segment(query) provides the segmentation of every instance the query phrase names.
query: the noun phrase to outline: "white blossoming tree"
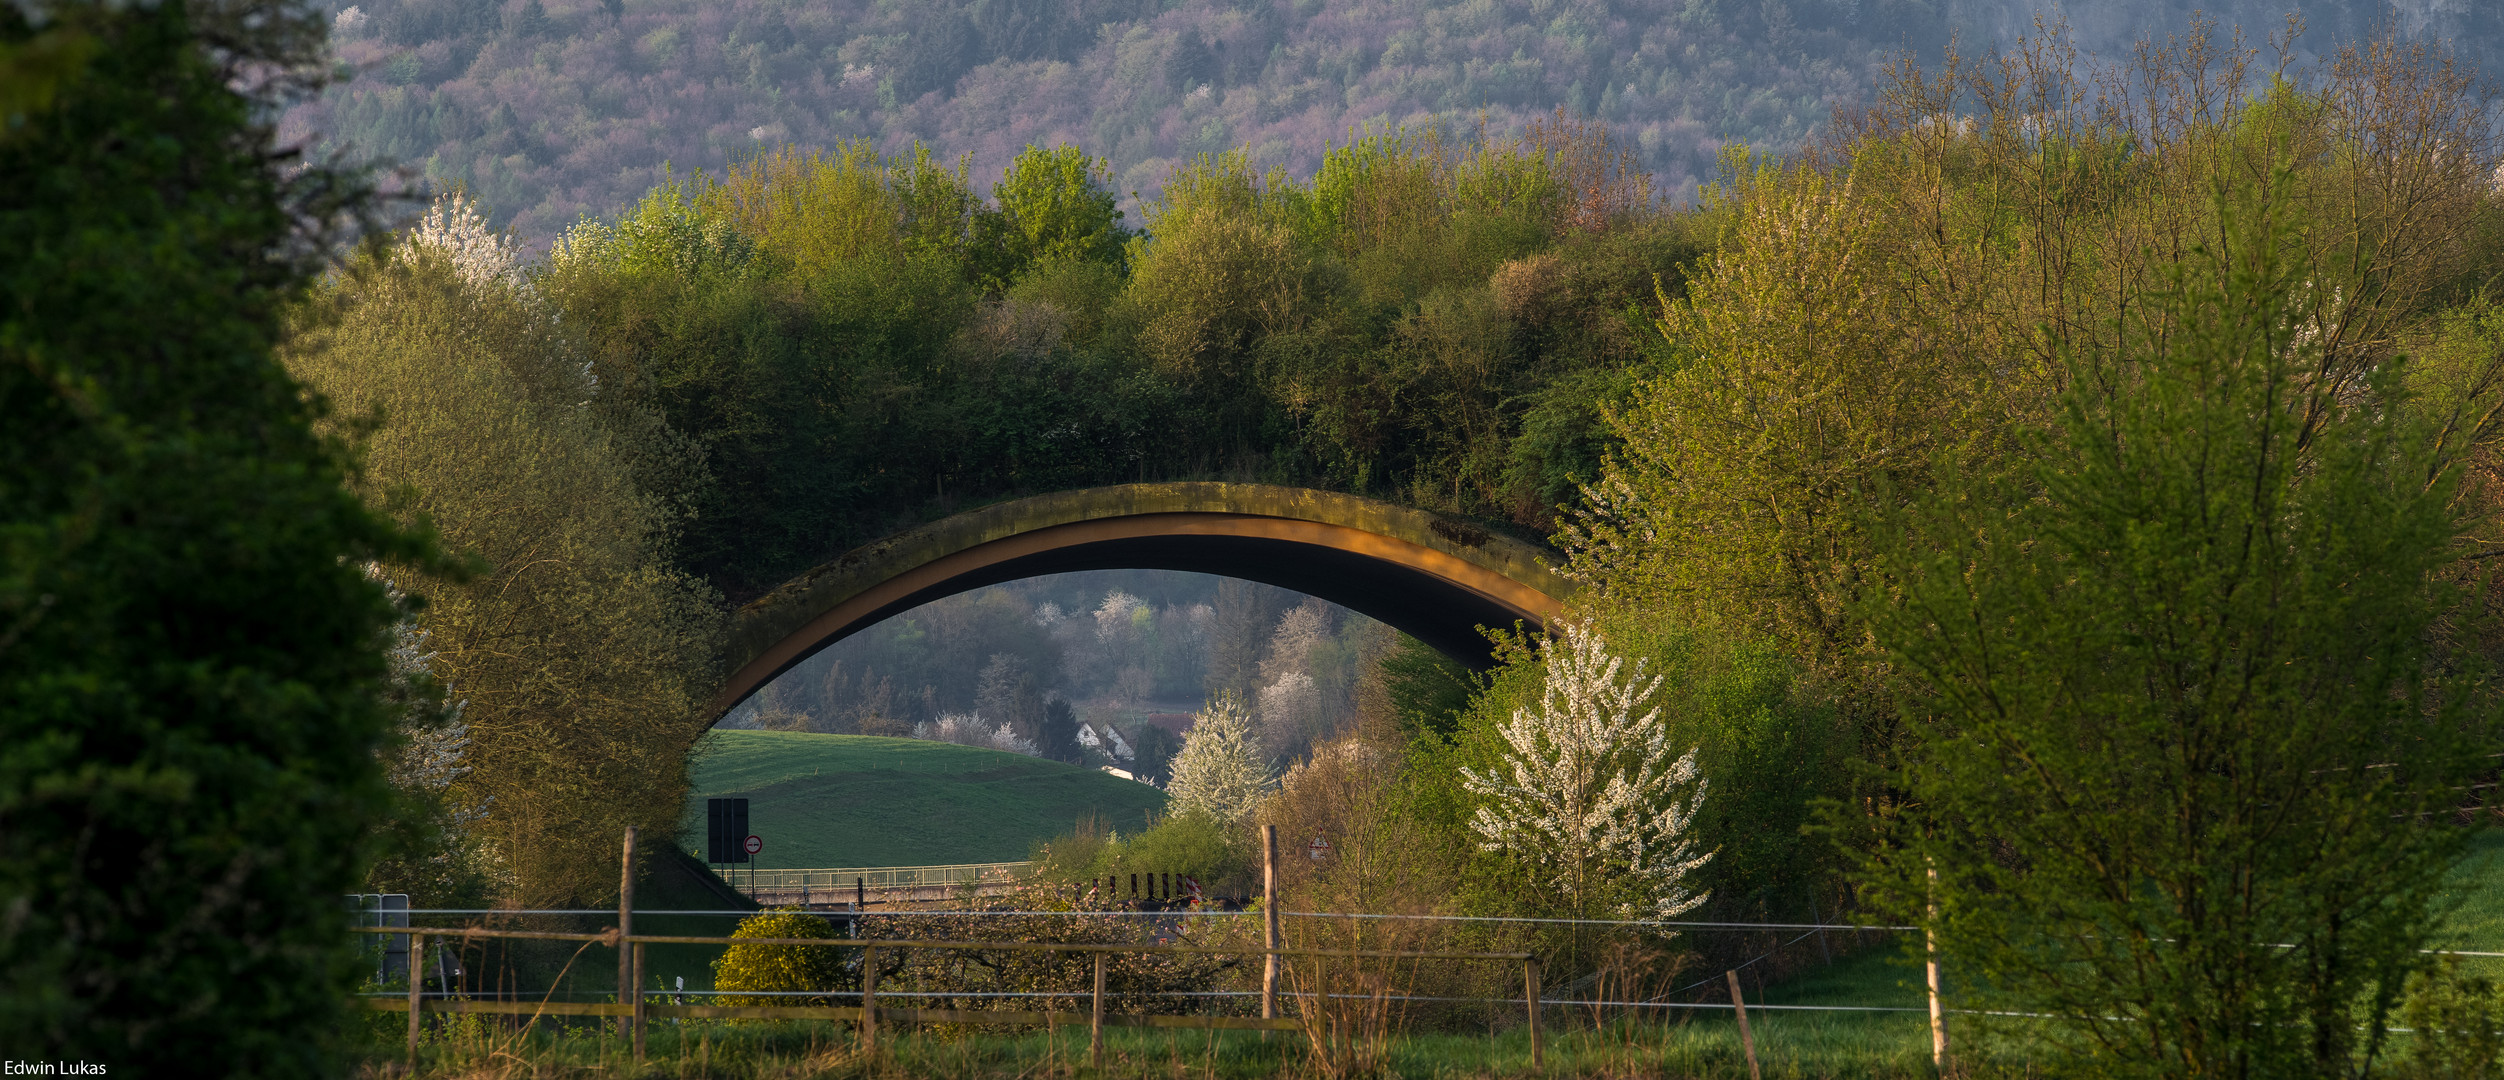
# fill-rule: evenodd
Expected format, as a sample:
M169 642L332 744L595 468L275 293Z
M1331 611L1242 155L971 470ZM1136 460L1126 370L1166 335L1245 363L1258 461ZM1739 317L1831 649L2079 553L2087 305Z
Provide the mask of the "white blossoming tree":
M461 718L464 703L435 697L432 664L435 655L423 649L430 632L419 627L415 618L404 618L394 626L394 638L388 653L392 676L387 693L398 707L398 749L385 762L387 775L394 787L413 797L431 800L445 799L454 783L470 771L464 760L469 744L468 728ZM475 814L471 811L461 811L464 825Z
M1172 759L1167 792L1177 813L1203 813L1229 825L1249 815L1274 785L1275 775L1261 755L1249 711L1238 695L1226 692L1210 700L1200 712L1179 753Z
M478 288L497 286L516 289L526 288L517 241L489 228L475 201L457 192L437 196L423 219L404 238L411 251L429 251L445 256L465 283Z
M443 898L464 889L464 882L481 873L495 879L500 869L476 841L475 830L486 818L487 805L461 799L453 786L472 771L466 761L471 736L462 716L465 703L452 698L433 670L436 654L426 649L429 634L414 615L405 614L394 626L387 651L391 675L383 690L386 703L396 715L396 739L380 751L386 776L398 795L398 808L386 827L385 854L372 869L369 883L382 891L409 891ZM368 565L367 575L380 582L396 605L404 595L378 568Z
M1658 675L1647 678L1641 660L1628 669L1589 621L1563 624L1543 649L1547 672L1538 709L1520 708L1497 730L1504 744L1500 766L1484 770L1462 768L1464 789L1482 799L1470 823L1485 850L1507 853L1550 875L1578 911L1608 897L1625 917L1671 919L1702 904L1707 896L1691 889L1687 876L1710 860L1711 852L1697 854L1690 828L1706 794L1707 782L1697 771L1694 750L1674 755L1657 707L1647 707L1662 682Z

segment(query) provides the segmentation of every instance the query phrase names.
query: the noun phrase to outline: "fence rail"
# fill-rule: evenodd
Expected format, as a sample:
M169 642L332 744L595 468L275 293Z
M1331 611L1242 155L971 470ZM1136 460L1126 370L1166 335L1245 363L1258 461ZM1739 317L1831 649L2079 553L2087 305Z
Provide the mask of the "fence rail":
M1005 884L1019 879L1032 867L1030 861L895 867L758 869L739 868L736 885L747 890L830 889L859 887L870 890L908 889L942 886Z
M1093 1014L1022 1010L957 1010L876 1005L877 1021L916 1023L985 1023L1024 1026L1096 1026ZM864 1012L859 1006L737 1006L644 1004L639 1014L648 1019L759 1019L860 1021ZM635 1004L575 1002L483 1001L427 998L421 1002L422 1012L538 1016L634 1017L639 1013ZM1297 1019L1187 1015L1106 1013L1101 1018L1101 1027L1126 1027L1297 1031L1302 1025ZM359 998L370 1011L404 1013L411 1007L405 998Z

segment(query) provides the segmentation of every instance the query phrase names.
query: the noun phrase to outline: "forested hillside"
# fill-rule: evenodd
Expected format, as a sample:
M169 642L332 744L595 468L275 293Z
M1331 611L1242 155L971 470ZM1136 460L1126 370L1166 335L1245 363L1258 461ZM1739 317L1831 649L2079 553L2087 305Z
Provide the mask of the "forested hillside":
M1557 109L1611 123L1670 195L1690 194L1726 143L1792 150L1840 109L1861 106L1883 65L1908 50L1935 64L1953 30L1970 47L1996 47L2031 29L2037 5L2014 0L685 0L366 0L336 12L334 47L354 77L288 115L285 133L424 168L429 177L468 185L495 223L543 242L580 215L606 215L674 171L714 170L785 142L821 147L860 138L891 154L923 141L947 161L969 154L974 178L987 184L1024 144L1074 143L1110 160L1117 191L1154 193L1178 160L1244 146L1259 162L1309 174L1328 145L1356 127L1435 122L1462 132L1482 122L1505 134ZM2470 59L2494 60L2504 28L2496 6L2431 0L2183 3L2178 0L2115 0L2065 11L2082 48L2116 58L2153 28L2180 29L2195 6L2260 40L2300 7L2309 46L2356 39L2388 17L2403 34L2450 39Z
M1114 765L1160 782L1185 719L1212 696L1238 694L1252 710L1261 747L1274 760L1291 762L1337 731L1354 711L1359 673L1398 643L1390 628L1329 602L1249 581L1170 571L1098 571L1031 578L933 601L845 639L784 673L721 721L721 727L948 739L1081 763ZM1076 725L1118 733L1120 741L1077 738Z

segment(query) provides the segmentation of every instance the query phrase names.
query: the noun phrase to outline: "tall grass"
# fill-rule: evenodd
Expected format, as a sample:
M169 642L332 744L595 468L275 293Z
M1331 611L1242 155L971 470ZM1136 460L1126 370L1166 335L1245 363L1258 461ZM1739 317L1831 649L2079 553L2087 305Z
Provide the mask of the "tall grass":
M648 1029L646 1060L638 1065L613 1027L543 1023L528 1033L462 1018L447 1031L429 1033L416 1078L531 1080L583 1077L705 1077L726 1080L920 1077L1259 1080L1317 1075L1308 1041L1288 1033L1107 1031L1105 1068L1087 1069L1087 1033L1083 1028L945 1034L909 1032L886 1037L875 1055L861 1053L846 1025L803 1022L661 1022ZM1390 1040L1372 1075L1415 1078L1546 1077L1736 1078L1747 1075L1736 1032L1725 1015L1551 1032L1543 1072L1533 1073L1527 1036L1520 1027L1491 1033L1419 1035ZM1769 1079L1931 1077L1926 1030L1919 1016L1753 1015L1763 1073ZM390 1034L377 1034L364 1076L391 1074L402 1058ZM1995 1067L1975 1075L2021 1075L2022 1068Z

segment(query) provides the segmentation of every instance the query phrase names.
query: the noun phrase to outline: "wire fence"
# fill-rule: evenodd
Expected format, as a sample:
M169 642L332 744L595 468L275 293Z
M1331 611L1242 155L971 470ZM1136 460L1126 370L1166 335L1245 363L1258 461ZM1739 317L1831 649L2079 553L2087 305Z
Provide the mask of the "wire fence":
M953 910L912 914L1026 916L1265 917L1263 946L1032 941L988 942L864 938L756 938L628 933L634 915L664 915L664 911L613 911L602 909L400 909L386 920L400 925L355 927L386 942L399 938L408 985L405 994L363 994L358 1003L368 1011L406 1013L408 1065L416 1067L426 1015L467 1014L532 1025L556 1017L618 1021L638 1063L646 1058L646 1026L653 1021L796 1021L846 1024L864 1052L876 1053L882 1024L1087 1027L1089 1067L1102 1068L1106 1028L1303 1033L1317 1059L1347 1053L1352 1040L1378 1043L1406 1028L1409 1009L1514 1009L1527 1030L1532 1071L1543 1070L1542 1012L1562 1009L1598 1024L1607 1011L1629 1018L1728 1011L1752 1076L1760 1073L1749 1013L1807 1016L1928 1017L1934 1064L1946 1069L1948 1017L1987 1017L2021 1021L2062 1020L2051 1014L1945 1007L1934 954L1927 967L1927 1005L1766 1001L1763 977L1753 1002L1743 992L1740 974L1826 931L1899 933L1917 927L1850 923L1766 923L1311 912L1066 912ZM1432 924L1603 926L1654 931L1792 934L1720 973L1730 1000L1689 1000L1715 976L1649 996L1610 995L1608 980L1586 975L1556 997L1543 993L1537 953L1281 948L1280 923L1287 919L1344 924L1399 920ZM575 941L617 949L625 994L468 993L446 978L441 991L427 991L424 939ZM646 985L646 946L663 945L839 947L859 951L858 986L810 990L658 989ZM967 950L1093 954L1091 991L879 988L882 950ZM1328 958L1499 961L1521 964L1521 996L1416 992L1415 983L1391 990L1387 981L1330 984L1323 971ZM1118 953L1259 956L1265 965L1261 991L1126 988L1108 995L1107 960ZM619 924L597 934L413 925L420 916L616 916ZM1313 982L1281 991L1280 965L1313 958ZM909 915L866 916L856 910L818 913L862 930L860 919ZM2504 957L2497 951L2424 949L2430 955ZM667 911L675 916L737 917L754 911ZM1241 1014L1254 998L1261 1004L1258 1017ZM1112 1012L1115 1002L1145 1011Z
M1731 1010L1752 1075L1757 1063L1748 1010L1826 1014L1929 1014L1934 1062L1946 1067L1945 1015L2032 1016L1944 1007L1937 953L1924 962L1927 1004L1765 1002L1766 965L1814 936L1830 965L1826 935L1917 932L1916 926L1816 921L1805 923L1286 911L1276 902L1276 833L1264 827L1263 903L1210 905L1187 876L1148 874L1145 894L1132 874L1128 902L1088 903L1120 897L1117 883L1073 892L1079 910L1000 910L953 906L868 913L867 868L777 871L776 891L798 891L808 912L843 925L843 937L778 938L634 933L635 917L746 918L749 910L644 910L633 907L635 830L626 830L621 857L621 901L617 909L414 908L400 895L350 897L353 930L381 943L378 981L388 981L394 967L408 979L405 993L363 995L364 1008L406 1012L412 1065L426 1013L619 1018L641 1060L648 1019L770 1019L850 1022L865 1049L875 1049L880 1022L1035 1025L1087 1024L1091 1060L1100 1064L1105 1026L1304 1031L1320 1052L1356 1027L1384 1032L1388 1015L1412 1005L1518 1006L1529 1033L1533 1069L1540 1068L1542 1010ZM1522 945L1521 931L1541 927L1603 927L1663 934L1767 934L1771 939L1761 953L1721 966L1729 1002L1683 999L1717 980L1711 976L1659 994L1641 990L1650 981L1594 966L1554 998L1543 992L1538 951L1286 948L1284 920L1348 928L1395 923L1490 928L1494 941ZM656 946L839 948L858 951L857 986L791 991L659 988L646 985L646 948ZM440 946L432 975L443 989L429 993L425 941L570 943L616 950L619 991L475 992L445 972ZM952 988L879 988L880 954L917 952L1067 953L1092 957L1093 989L986 989L981 978ZM1108 996L1108 960L1118 955L1260 959L1259 992L1132 984ZM983 919L1148 919L1147 933L1119 942L1055 940L1063 931L1008 924L1002 930L1045 940L977 941L863 935L913 919L975 919L945 932L950 938ZM1495 988L1478 978L1438 987L1411 980L1392 990L1391 970L1358 971L1365 960L1518 963L1521 995L1418 992ZM896 887L1016 883L1024 865L997 863L883 869ZM1220 1007L1259 998L1259 1017L1208 1011L1108 1013L1108 997L1124 1001L1192 1001ZM615 924L595 933L478 926L484 920L614 918ZM1041 1003L1041 1010L880 1005L880 998L960 1006L1020 1001ZM1183 926L1219 919L1213 945L1184 942ZM1281 977L1299 959L1312 959L1311 982L1282 991ZM2504 951L2424 949L2430 955L2495 958ZM1259 943L1223 921L1259 919ZM1746 1001L1742 971L1756 972L1758 1002ZM468 926L426 926L419 920L466 918ZM820 876L836 896L812 905ZM853 902L842 902L840 875L852 875ZM1051 1008L1083 999L1091 1006L1085 1014ZM1220 968L1181 981L1206 987ZM977 965L1005 973L1004 964L976 956ZM1336 984L1325 974L1334 959L1342 964ZM1295 1003L1296 1017L1281 1015L1281 1000Z
M1876 923L1795 923L1281 911L1280 919L1351 921L1388 921L1499 926L1545 925L1651 930L1793 934L1752 956L1729 965L1728 970L1745 971L1799 946L1817 933L1894 933L1918 931L1918 926ZM938 909L883 916L942 915L952 918L1098 918L1170 920L1262 918L1261 911L1073 911ZM1732 1009L1729 1002L1668 1000L1700 990L1728 976L1720 972L1649 999L1632 1001L1550 999L1547 1005L1616 1008ZM392 912L408 916L571 917L617 915L616 909L410 908ZM584 935L556 933L491 933L469 927L392 926L388 929L397 953L412 931L438 937L559 938L579 941ZM1749 1009L1817 1011L1922 1012L1922 1007L1888 1005L1751 1003ZM1067 995L1043 991L1020 992L894 991L881 996L976 997L1055 997ZM635 910L636 916L749 918L759 913L753 910ZM1228 998L1261 996L1253 991L1170 991L1136 996ZM2427 955L2504 959L2504 951L2428 948L2419 951ZM1513 999L1417 996L1392 999L1405 1001L1498 1003ZM788 991L793 997L857 996L858 991ZM839 910L812 912L843 923L862 916L858 911ZM852 938L830 938L816 944L855 947L860 943ZM751 940L724 937L699 940L726 946ZM743 997L772 996L767 991L721 991ZM638 934L637 942L661 942L662 938ZM698 996L712 992L677 990L678 996ZM670 937L670 942L695 943L700 939Z
M406 1012L410 1062L416 1060L424 1013L449 1013L618 1017L625 1021L638 1060L644 1055L644 1028L649 1018L833 1020L852 1021L865 1050L874 1050L881 1021L912 1023L966 1023L1052 1026L1084 1020L1090 1027L1090 1062L1100 1066L1105 1026L1294 1031L1306 1029L1315 1005L1345 997L1317 989L1300 997L1310 1002L1294 1020L1280 1015L1278 976L1281 961L1341 959L1500 961L1524 965L1524 1010L1530 1030L1534 1068L1541 1058L1539 960L1528 952L1280 948L1274 934L1262 948L1161 944L844 938L786 938L629 934L624 911L619 925L600 933L501 930L489 928L354 927L355 932L408 939L409 984L405 995L364 997L361 1004L372 1010ZM939 1009L880 1005L880 951L939 950L1092 955L1093 984L1088 1015L1053 1011ZM552 1000L484 1000L453 993L430 995L423 989L427 937L579 942L616 948L621 954L621 985L640 988L611 1002L559 1002ZM643 989L646 946L660 944L821 948L844 947L860 950L859 991L830 988L805 995L814 999L855 997L857 1006L756 1006L743 1003L750 993L723 990L704 997L739 1000L741 1004L681 1004L670 993ZM1260 955L1266 962L1260 1017L1200 1014L1108 1014L1107 959L1118 954L1209 955ZM907 990L884 996L920 999L1043 997L1069 1001L1080 993L936 992ZM1379 1004L1385 994L1355 996Z

